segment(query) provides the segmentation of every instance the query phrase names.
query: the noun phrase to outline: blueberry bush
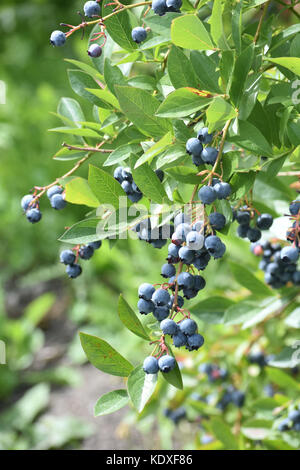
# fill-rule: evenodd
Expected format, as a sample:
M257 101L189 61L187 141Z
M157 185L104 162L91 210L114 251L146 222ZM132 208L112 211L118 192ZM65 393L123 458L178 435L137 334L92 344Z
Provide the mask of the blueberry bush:
M158 419L162 428L170 431L180 423L198 428L192 446L198 449L294 449L300 447L300 386L298 382L300 310L299 303L300 272L298 268L300 233L299 167L300 145L299 125L300 25L286 25L286 14L300 20L296 2L256 1L157 0L132 3L115 1L111 3L89 1L82 5L79 24L61 23L49 36L56 60L60 60L64 46L80 33L86 44L86 61L66 59L72 68L68 72L70 87L80 98L61 98L56 115L63 125L50 130L64 135L64 142L53 158L70 164L70 169L46 186L36 186L22 198L21 207L30 224L43 223L43 203L67 214L69 205L85 206L85 217L66 229L59 239L64 245L59 256L69 278L84 276L84 263L106 244L113 248L129 237L128 250L132 243L164 251L164 265L156 267L160 279L145 278L136 288L136 305L129 305L125 290L121 293L117 308L111 307L111 315L117 315L128 332L137 336L133 362L124 357L121 343L117 350L103 338L80 332L81 345L89 361L103 372L124 378L124 387L100 397L95 407L95 416L111 413L129 404L140 422ZM88 121L81 104L90 109ZM76 174L87 166L85 178ZM163 437L163 446L169 446L168 437Z

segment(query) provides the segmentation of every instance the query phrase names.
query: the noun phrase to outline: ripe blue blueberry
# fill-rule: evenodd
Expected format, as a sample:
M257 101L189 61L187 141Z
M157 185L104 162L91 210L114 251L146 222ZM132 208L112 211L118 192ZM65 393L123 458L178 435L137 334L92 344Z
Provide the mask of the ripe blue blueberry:
M202 151L201 156L202 159L205 163L213 165L216 162L218 154L218 150L214 148L210 147L207 147Z
M155 248L160 249L166 244L167 240L157 239L158 240L153 240L151 241L151 245Z
M87 245L91 246L94 250L98 250L102 245L102 241L100 240L98 241L92 242Z
M236 219L239 224L244 225L248 225L250 222L250 213L247 211L238 210L236 213Z
M203 147L200 141L196 138L190 138L186 143L186 150L189 155L192 155L196 157L201 157L201 152L202 154Z
M179 348L185 346L187 343L187 338L185 334L180 331L177 332L177 333L173 335L173 343L174 347Z
M247 232L247 238L252 242L257 242L261 237L261 231L257 228L256 227L252 228L250 227Z
M247 225L239 225L237 229L237 233L239 237L244 238L248 237L247 236L248 231L249 229L249 225L245 224Z
M220 238L214 235L210 235L212 236L208 236L205 240L205 247L211 256L212 254L213 258L221 250L222 244Z
M217 230L221 230L225 227L226 223L226 220L223 214L216 212L212 212L209 216L209 221L212 228L212 229Z
M218 183L213 186L218 199L221 200L221 199L225 199L230 196L231 192L231 185L225 182L221 182L219 183Z
M159 169L158 169L156 170L155 171L155 172L157 176L160 181L161 182L162 182L164 178L164 174L163 170Z
M204 204L210 204L216 200L217 199L217 195L214 188L216 187L206 186L206 185L201 187L198 193L199 200Z
M78 264L71 264L66 266L66 273L67 273L69 277L74 279L78 277L82 273L82 269L80 265Z
M188 300L193 298L197 296L198 292L195 288L184 288L183 290L183 294L184 298L188 299Z
M187 345L189 350L198 350L204 343L204 339L202 335L196 333L190 336L188 336L187 341Z
M175 321L170 319L165 319L160 323L160 327L163 333L163 334L172 335L176 334L178 330L178 327Z
M85 16L89 17L89 18L100 15L100 5L95 1L87 1L84 5L84 12Z
M133 181L133 179L132 174L130 170L130 168L122 168L122 176L123 180L129 181L131 184Z
M31 208L27 210L26 215L28 221L33 224L36 223L37 223L41 220L42 216L42 214L39 209L35 208Z
M57 210L61 210L65 208L67 204L67 203L65 200L63 195L61 194L56 194L52 196L50 200L51 207Z
M71 250L65 250L61 252L60 257L60 262L66 265L70 265L74 263L76 258L76 257L75 253Z
M123 179L122 173L123 169L120 165L119 167L117 167L114 171L114 175L113 175L116 180L120 183L122 183Z
M256 224L259 229L263 230L267 230L271 227L273 223L273 216L267 213L262 213L258 218Z
M139 299L138 304L137 304L139 312L146 315L154 311L154 307L155 309L153 302L150 300Z
M149 356L145 358L143 365L143 369L146 374L156 374L159 370L158 361L155 357L151 356Z
M237 407L241 408L243 405L245 401L245 395L242 391L238 390L234 390L232 393L231 397L232 401Z
M277 430L281 432L283 431L287 431L289 428L289 420L287 419L282 420L280 423L279 422L277 429L279 429Z
M300 201L293 201L289 206L289 210L291 215L297 215L299 213L300 207Z
M182 308L184 304L184 298L179 295L177 295L177 306L180 308ZM169 304L168 302L168 307L171 309L173 307L174 299L175 301L175 296L173 295L171 295L170 300ZM174 279L175 281L175 276Z
M188 265L190 265L193 261L195 257L195 251L194 251L186 246L184 246L179 249L179 257L181 261ZM197 232L192 232L195 233Z
M63 192L63 188L57 185L53 186L47 190L47 196L50 200L55 194L62 194Z
M166 306L170 300L170 296L166 289L159 289L155 291L152 296L152 300L156 306Z
M132 186L130 182L126 180L124 180L121 184L121 186L127 195L132 194L133 192Z
M196 333L197 329L197 324L194 320L187 318L185 319L179 323L179 328L181 332L187 335L192 335Z
M80 258L84 260L88 260L93 256L94 252L94 250L92 246L90 245L82 245L79 250L79 254Z
M162 16L167 12L167 9L166 0L153 0L152 4L152 8L155 14Z
M175 358L169 355L163 355L158 361L158 365L161 372L167 373L174 369L176 364Z
M141 198L142 200L143 195L142 193L133 191L133 193L132 194L128 194L128 198L132 201L130 202L136 203L140 201Z
M132 40L138 44L142 42L146 39L147 35L147 31L142 27L136 27L132 30L131 37L132 35Z
M195 275L194 278L194 289L197 291L199 291L205 288L206 283L205 279L201 276L199 275Z
M288 247L284 247L281 251L281 259L284 263L291 264L289 263L294 263L298 260L299 256L299 252L297 248L290 247L286 246Z
M180 223L176 228L175 232L174 232L178 239L185 241L186 239L187 234L191 231L191 228L189 224L185 223Z
M161 272L162 277L167 278L169 278L175 275L176 274L176 270L174 266L174 265L165 263L167 264L162 265Z
M179 11L182 5L182 0L166 0L166 4L168 8L173 8L173 9L178 11L178 9Z
M202 221L199 221L195 222L192 226L192 230L198 232L200 232L201 231L203 226L203 222Z
M294 423L296 423L300 422L300 411L298 410L293 410L291 411L290 411L288 415L288 419Z
M102 47L100 45L96 44L91 44L88 50L88 55L93 58L99 58L102 54Z
M191 273L183 272L178 275L177 281L179 289L188 288L193 288L194 284L194 279Z
M156 307L156 305L153 312L154 317L160 322L167 318L168 317L170 312L168 306L160 306Z
M175 259L179 258L178 251L179 253L179 246L176 246L176 245L172 243L168 245L168 259Z
M29 207L30 203L33 201L34 197L35 196L28 194L30 195L26 195L22 198L21 202L21 206L24 211L26 211Z
M152 284L146 283L144 283L139 286L138 293L140 298L146 300L151 300L152 296L155 291L155 289Z
M208 133L208 129L206 126L198 131L197 137L200 141L200 142L204 144L208 144L211 143L212 139L213 139L213 135Z
M54 31L53 31L50 37L50 44L56 47L60 47L64 45L66 41L66 36L64 32L58 30Z
M293 275L292 279L294 284L296 285L300 285L300 271L295 271L293 274Z
M204 162L201 157L202 156L194 156L193 154L192 158L192 162L195 166L199 167L197 166L200 166L204 164Z
M196 231L192 231L187 234L186 239L187 247L192 250L199 250L203 247L204 243L204 236Z

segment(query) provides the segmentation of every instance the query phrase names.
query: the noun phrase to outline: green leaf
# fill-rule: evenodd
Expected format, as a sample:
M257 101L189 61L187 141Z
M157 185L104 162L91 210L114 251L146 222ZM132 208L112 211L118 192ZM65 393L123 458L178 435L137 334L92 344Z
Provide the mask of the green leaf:
M193 113L206 106L212 101L210 97L201 96L197 94L198 90L185 88L181 88L169 94L164 101L159 107L156 113L157 116L169 117L170 118L175 117L173 118L188 116Z
M104 163L103 166L109 166L114 165L128 159L129 158L131 154L133 154L137 153L141 151L141 148L140 144L126 144L119 147L112 152Z
M150 338L146 331L144 327L134 312L121 294L119 298L118 308L118 312L120 319L125 326L132 332L136 335L146 340L150 340Z
M91 129L83 128L64 127L61 127L57 128L49 129L49 132L54 132L83 137L91 138L95 138L99 139L99 137L100 137L98 133Z
M114 95L107 89L102 89L86 88L86 91L95 96L101 99L101 103L106 103L110 105L114 108L120 111L120 107L118 101ZM102 107L107 107L107 105L105 106L99 104L98 106Z
M157 381L157 374L146 374L143 370L143 366L139 366L133 370L129 376L127 385L128 389L128 393L131 400L134 406L140 414L145 406L151 397L156 387Z
M280 368L293 368L300 365L300 346L299 341L296 341L293 346L294 347L286 347L277 355L271 360L268 363L268 365L273 367Z
M246 121L239 121L239 131L238 135L234 135L230 134L228 137L228 140L249 151L257 155L273 156L272 148L266 139L260 131L252 124Z
M224 297L216 296L211 297L203 300L197 303L191 307L191 312L198 318L206 323L223 323L223 318L225 310L229 308L234 302Z
M237 117L237 113L235 109L227 102L221 97L216 97L212 102L208 108L206 114L207 119L210 125L216 123L220 125L230 119Z
M65 117L69 120L75 123L77 127L82 127L77 123L84 120L85 122L85 118L81 108L79 104L76 100L69 98L61 98L61 99L58 105L58 111L57 109L58 114Z
M198 84L198 81L190 61L181 49L173 45L170 51L168 58L168 71L170 79L174 88L191 87L197 88Z
M245 267L238 263L230 262L230 267L234 277L238 283L245 287L259 297L264 297L269 296L273 293L267 286L256 277Z
M80 332L80 339L82 347L88 359L95 367L104 372L113 375L123 377L128 377L132 371L134 366L129 362L105 341L95 336L90 335Z
M135 165L135 168L137 168L160 153L171 143L173 139L173 135L172 132L169 132L164 136L157 142L148 149L138 160Z
M97 106L110 109L110 107L106 102L98 98L93 94L86 90L89 89L94 89L97 84L95 80L89 75L79 70L68 70L68 75L71 87L75 93L84 98L88 100Z
M115 85L126 85L126 81L119 67L115 66L112 66L110 60L106 57L104 64L104 75L107 86L110 92L116 95L115 89Z
M162 184L155 173L147 163L144 164L136 168L134 166L136 162L135 158L131 158L131 165L133 178L135 182L143 194L150 199L155 202L159 204L163 203L167 197L166 193Z
M201 21L197 16L193 15L185 15L173 20L171 28L171 37L174 44L183 48L194 50L213 50L214 48L211 38L205 27Z
M71 64L76 66L85 72L98 80L104 81L104 77L98 72L97 72L95 68L89 65L77 60L69 59L65 59L65 61Z
M237 107L243 95L245 88L245 83L251 67L254 53L254 45L250 44L240 55L236 60L233 72L232 81L230 90L229 94L234 104L235 104Z
M181 372L178 365L177 361L176 360L175 368L171 371L167 373L161 373L163 377L168 383L181 390L183 389L183 385ZM166 346L168 346L169 354L175 357L169 345Z
M117 411L127 405L129 401L129 398L126 390L120 389L119 390L115 390L105 394L98 400L95 406L94 413L95 417L106 415Z
M227 450L239 450L239 446L237 441L235 437L232 433L230 427L220 418L215 418L217 417L211 419L211 426L213 433L216 437L216 438L222 442Z
M277 64L286 68L292 72L297 75L300 75L300 58L296 57L287 57L269 58L269 57L264 60Z
M247 173L235 173L232 178L230 182L232 190L232 193L237 200L241 199L250 189L252 187L256 177L256 173L253 171L251 171Z
M219 77L219 72L216 71L217 67L216 63L210 56L206 56L206 54L198 51L192 51L190 55L190 59L197 77L199 84L198 88L209 91L215 93L221 93L218 83Z
M182 182L188 184L196 184L200 183L200 177L196 174L194 169L190 167L181 166L177 166L175 167L169 168L166 170L167 174L171 175L176 181Z
M300 327L300 308L298 305L285 319L285 324L293 328L295 328L299 329Z
M105 25L108 32L112 39L122 48L128 51L133 51L137 49L137 45L132 39L131 34L132 28L128 11L124 11L120 14L117 14L105 20ZM102 17L106 16L110 14L114 11L115 5L108 5L103 2L102 11Z
M119 86L114 86L120 103L121 108L125 115L140 129L148 135L152 137L161 136L170 130L170 125L167 120L156 117L155 114L159 106L159 101L146 91L138 88Z
M227 43L226 37L224 33L223 22L223 8L224 10L223 0L214 0L213 5L212 14L210 19L211 31L211 35L216 45L222 49L228 49L229 47Z
M258 307L256 302L251 302L246 300L232 305L226 310L224 318L224 323L228 325L232 325L241 324L247 320L260 311L259 307Z
M276 368L267 367L266 370L265 368L268 377L271 381L283 388L287 389L291 389L296 390L299 394L300 388L300 384L289 375L286 373Z
M71 203L76 204L81 204L85 205L89 207L98 207L100 204L98 200L91 189L86 179L80 177L76 177L68 183L67 183L65 188L66 190L66 200Z
M89 173L88 182L93 192L98 199L101 204L108 204L114 206L117 210L119 207L119 198L126 195L121 186L111 175L104 171L92 165L89 165Z
M242 16L243 0L240 0L235 6L232 13L232 38L234 42L237 53L239 54L241 53L242 43L241 39L242 33Z
M68 229L66 231L58 240L65 243L76 244L84 244L99 240L101 238L96 234L96 230L99 223L100 222L98 218L91 218L78 222Z

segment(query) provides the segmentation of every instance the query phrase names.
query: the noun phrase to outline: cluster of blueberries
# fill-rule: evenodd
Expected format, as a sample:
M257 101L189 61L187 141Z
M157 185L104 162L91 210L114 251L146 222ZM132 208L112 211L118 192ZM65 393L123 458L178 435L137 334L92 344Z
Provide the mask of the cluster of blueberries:
M283 420L279 423L277 428L279 432L292 430L296 431L300 431L300 407L297 408L299 409L294 409L289 412L288 417Z
M211 204L217 200L227 199L231 193L231 188L230 184L226 182L222 182L219 178L213 178L211 184L212 185L203 185L200 189L198 193L198 198L202 203L207 205Z
M260 366L262 368L268 365L268 362L274 358L274 356L272 355L268 355L266 356L263 352L258 350L259 351L253 351L249 354L247 358L250 363L252 364L256 364Z
M162 226L153 228L149 219L145 219L134 227L133 230L138 234L138 238L142 241L144 241L150 244L155 248L160 249L167 244L167 239L171 237L174 232L174 226L171 224L165 224Z
M200 129L197 135L197 138L190 138L186 143L186 150L188 154L192 156L192 160L194 165L199 166L205 164L209 164L214 165L217 159L218 153L218 149L211 147L206 146L204 149L204 145L211 143L212 139L213 139L213 135L208 133L208 129L209 128L205 127Z
M180 12L180 8L182 7L182 0L153 0L152 5L152 9L156 15L162 16L169 12ZM92 18L97 17L101 18L101 9L98 1L88 1L85 3L83 8L85 17ZM58 47L64 46L66 42L67 36L65 33L59 30L56 30L51 33L50 42L53 46ZM131 33L132 40L138 44L142 43L147 37L147 30L143 27L134 27ZM100 57L102 53L102 47L95 43L89 46L88 55L94 58Z
M218 402L216 406L224 412L227 407L227 406L231 403L237 407L242 408L245 402L246 394L240 390L236 389L233 385L227 385L226 388L225 392Z
M171 420L175 425L178 425L180 421L186 419L187 415L185 407L181 406L183 407L181 407L174 409L166 408L163 412L164 416Z
M134 181L130 168L125 168L119 165L114 171L114 178L120 183L122 188L130 200L134 203L138 203L143 196L143 194L138 187ZM156 174L159 180L162 182L164 177L164 172L161 170L156 170Z
M273 218L271 214L265 213L258 216L253 227L250 226L251 218L251 211L249 211L247 207L243 207L237 210L233 210L233 220L237 221L239 225L237 231L238 236L242 238L247 238L251 242L256 242L260 239L262 235L261 231L268 230L272 226L273 222Z
M38 222L42 219L42 214L39 208L39 205L34 195L28 194L23 197L21 201L21 206L25 213L28 221L33 224ZM66 203L64 195L64 189L59 186L53 186L47 190L47 196L50 201L51 207L57 210L61 210L64 209L67 203Z
M89 260L93 255L95 250L97 250L102 246L102 241L96 241L90 243L86 245L82 245L78 250L78 256L75 251L70 249L62 251L60 254L60 262L66 265L66 272L69 277L73 279L77 278L82 273L82 269L80 265L76 261L79 256L82 260Z
M223 368L221 368L217 365L216 364L204 363L199 366L199 372L206 374L208 379L210 382L214 382L218 380L224 380L228 377L228 373L227 369Z

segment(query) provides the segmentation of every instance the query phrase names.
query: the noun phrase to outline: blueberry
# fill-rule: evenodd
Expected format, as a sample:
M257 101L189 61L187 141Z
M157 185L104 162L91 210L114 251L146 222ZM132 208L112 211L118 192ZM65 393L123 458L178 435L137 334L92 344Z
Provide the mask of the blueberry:
M289 206L289 210L291 215L297 215L300 209L300 201L293 201Z
M169 418L177 425L180 421L186 418L186 409L183 407L179 407L179 408L173 411L171 411Z
M55 194L62 194L63 192L63 188L57 185L53 186L47 190L47 196L50 200Z
M159 169L158 169L156 170L155 171L155 172L157 176L160 181L161 182L162 182L164 178L164 174L163 170Z
M256 351L258 352L252 352L248 357L249 362L255 364L257 364L262 367L266 365L265 356L261 351Z
M142 199L143 195L143 194L139 192L135 192L135 190L132 194L128 194L128 198L132 201L130 202L136 203L140 201Z
M145 358L143 365L143 369L146 374L156 374L159 370L158 361L155 357L151 356L149 356Z
M279 422L277 429L279 429L277 430L281 432L283 431L287 431L289 428L289 420L287 419L282 420L280 423Z
M159 14L157 15L162 16L167 12L167 9L166 0L153 0L152 4L152 8L155 14Z
M66 266L66 272L70 278L77 278L82 273L82 269L80 265L78 264L71 264Z
M172 243L168 245L168 257L170 257L175 259L179 258L179 246L176 246L176 245Z
M151 300L153 293L154 295L155 289L152 284L146 283L144 283L140 285L138 290L139 298L146 300Z
M189 155L192 155L196 157L200 157L201 159L201 155L203 148L203 147L200 141L196 138L190 138L186 143L186 150Z
M221 182L219 183L218 183L213 186L218 199L221 200L221 199L225 199L230 196L231 192L231 185L225 182Z
M236 219L239 224L245 225L249 225L250 221L250 214L248 211L244 211L238 210L236 213Z
M174 347L180 348L181 347L186 345L187 343L187 338L185 334L180 331L178 331L173 337L173 343Z
M176 228L181 224L186 224L189 226L191 222L191 218L189 214L184 212L181 212L175 216L174 220L174 224Z
M176 274L176 270L174 266L171 264L167 264L167 263L163 265L161 269L161 273L162 277L167 278L169 278L175 275Z
M204 343L204 339L202 335L198 334L194 334L190 336L189 335L187 339L188 347L189 350L198 350Z
M250 225L239 225L237 229L237 233L239 237L244 238L248 237L247 236L248 231L250 227L248 226Z
M297 248L289 247L284 247L281 251L281 260L285 263L290 264L288 263L293 263L297 261L299 257L299 252Z
M262 235L260 230L257 228L256 227L252 228L250 227L247 232L247 238L252 242L256 242L260 239Z
M139 312L146 315L154 311L154 305L152 301L150 300L139 299L138 304L137 304Z
M175 321L170 319L165 319L160 323L160 327L163 333L163 334L172 335L176 334L178 330L178 327Z
M123 169L120 165L119 167L117 167L114 171L114 175L113 175L116 180L120 183L122 183L123 179L122 173Z
M300 421L300 411L298 410L292 410L288 415L288 419L294 423L299 423Z
M199 191L198 194L199 200L204 204L210 204L216 200L217 196L217 195L213 187L209 186L202 186Z
M99 58L102 54L102 47L100 45L93 43L95 44L91 44L88 50L88 55L93 58Z
M199 250L203 247L204 243L204 236L195 231L192 231L187 234L186 239L187 247L192 250Z
M208 133L208 129L206 126L198 131L197 137L203 144L207 144L211 143L212 139L213 139L213 135Z
M192 226L192 230L198 232L200 232L202 230L203 226L203 222L202 221L199 221L195 222Z
M185 241L186 241L186 237L189 232L191 232L191 228L189 224L185 223L180 223L176 228L175 232L174 232L178 239Z
M207 147L202 151L201 156L202 159L205 163L213 165L216 162L218 154L218 150L214 148L210 147Z
M163 355L158 361L159 370L165 373L169 372L175 368L176 363L175 358L169 355Z
M298 422L294 424L292 429L298 432L300 431L300 422Z
M197 330L197 324L194 320L186 318L181 322L179 324L179 328L181 332L187 335L193 335Z
M160 306L156 307L156 305L153 312L154 317L160 322L167 318L169 316L170 312L168 306Z
M232 401L237 407L241 408L243 405L245 401L245 395L242 391L236 390L235 389L232 393Z
M194 278L194 289L199 292L201 290L205 288L206 283L205 279L201 276L199 275L195 275Z
M62 46L65 44L66 40L66 36L64 32L57 30L55 31L53 31L50 37L50 41L51 45L58 47Z
M94 250L92 246L88 245L82 245L79 250L79 254L80 258L84 260L88 260L93 256L94 252Z
M194 284L194 280L193 276L190 273L184 272L178 275L177 281L179 289L186 288L193 288Z
M166 0L166 4L168 8L173 8L178 11L182 6L182 0Z
M209 253L207 252L195 257L195 261L194 259L193 264L197 270L204 270L207 266L209 262L211 257Z
M21 202L21 206L24 211L26 211L29 207L30 203L33 201L34 197L33 195L26 195L22 198Z
M36 223L37 223L41 220L42 216L42 214L39 209L35 208L32 208L27 210L26 215L28 221L33 224Z
M190 265L193 261L195 257L195 252L187 247L188 246L184 246L179 249L179 257L181 261L188 265ZM195 231L194 233L196 233Z
M177 295L177 303L176 303L179 308L182 308L184 304L184 298L179 295ZM173 307L174 299L175 301L175 296L173 295L171 295L170 300L169 304L168 302L168 307L171 309Z
M132 35L132 40L138 44L142 42L146 39L147 35L147 31L142 27L136 27L132 30L131 37Z
M151 245L155 248L160 249L165 245L167 241L165 240L159 239L157 240L153 240L151 241Z
M218 237L214 235L210 235L212 236L208 236L205 240L205 247L211 256L212 254L213 258L221 249L222 243L219 237Z
M198 292L195 288L183 288L183 294L186 299L188 299L188 300L193 298L197 296Z
M84 13L87 17L91 18L95 16L100 16L100 5L95 1L87 1L84 5Z
M63 195L61 194L55 194L51 197L50 201L51 207L57 210L61 210L65 208L67 204L67 203L65 200Z
M223 214L216 212L212 212L209 216L209 220L211 227L215 230L221 230L225 227L226 223L226 220Z
M152 296L152 300L156 306L166 306L170 300L170 296L166 289L159 289L155 291Z
M300 271L295 271L293 274L293 275L292 279L294 284L296 285L300 285Z
M273 216L267 213L262 213L258 218L256 224L259 229L263 230L267 230L271 227L273 223Z
M70 265L74 263L76 258L76 256L72 250L65 250L61 252L60 257L60 262L66 265Z
M98 250L102 245L102 241L100 240L98 241L92 242L87 245L91 246L94 250Z
M123 168L122 171L122 176L123 180L129 181L131 184L133 181L133 179L132 174L130 170L130 168Z
M204 164L204 162L201 157L202 156L194 156L193 154L192 159L192 163L196 166L198 167Z
M124 190L127 195L129 195L133 193L133 191L132 186L130 182L126 180L124 180L121 184L122 189Z

